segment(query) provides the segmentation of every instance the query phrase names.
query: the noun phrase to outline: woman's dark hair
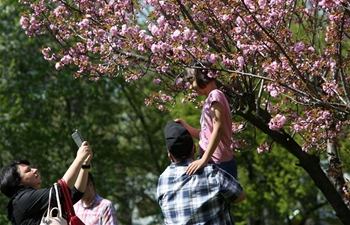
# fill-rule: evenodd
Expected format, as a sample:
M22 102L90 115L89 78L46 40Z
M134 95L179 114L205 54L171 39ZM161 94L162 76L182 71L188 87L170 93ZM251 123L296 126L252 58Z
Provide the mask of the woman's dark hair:
M210 71L211 65L210 63L202 62L196 62L191 66L196 68L190 68L186 69L186 80L190 82L192 82L193 79L195 79L197 84L199 88L203 89L212 81L216 79L208 76L208 74Z
M0 177L0 192L7 196L11 198L19 189L23 188L23 186L21 183L21 179L20 172L18 166L20 164L30 165L29 161L27 160L13 160L10 165L6 166L1 170Z

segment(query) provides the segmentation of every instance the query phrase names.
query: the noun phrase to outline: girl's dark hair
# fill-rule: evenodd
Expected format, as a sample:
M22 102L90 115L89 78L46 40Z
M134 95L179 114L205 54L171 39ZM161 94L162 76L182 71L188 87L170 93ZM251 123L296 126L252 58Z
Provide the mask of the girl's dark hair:
M216 79L208 76L208 74L210 71L211 65L210 63L202 62L197 62L192 65L192 67L196 67L194 68L190 68L186 69L186 80L190 82L191 82L194 78L199 88L203 89L212 81ZM199 67L199 68L195 68L197 67Z
M3 167L0 174L0 192L7 196L11 198L19 189L23 188L23 186L21 183L21 179L20 172L18 166L20 164L30 165L29 161L27 160L13 160L10 165Z

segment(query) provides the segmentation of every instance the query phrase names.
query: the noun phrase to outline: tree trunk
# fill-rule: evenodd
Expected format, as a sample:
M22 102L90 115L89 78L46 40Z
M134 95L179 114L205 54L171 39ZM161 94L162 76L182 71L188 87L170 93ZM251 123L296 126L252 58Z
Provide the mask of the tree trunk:
M336 189L341 196L344 194L342 189L344 186L345 182L342 170L342 168L338 153L338 148L336 144L333 140L328 139L327 142L327 157L329 165L328 173L330 174L334 181L334 185Z

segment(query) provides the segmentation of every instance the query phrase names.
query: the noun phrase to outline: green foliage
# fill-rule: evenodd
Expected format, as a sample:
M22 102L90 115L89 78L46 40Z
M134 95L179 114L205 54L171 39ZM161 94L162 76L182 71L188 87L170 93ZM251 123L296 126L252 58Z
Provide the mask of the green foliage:
M0 24L2 32L0 38L0 69L1 73L0 90L0 163L1 167L7 164L14 158L26 158L30 160L32 166L38 168L43 181L42 187L47 187L62 176L74 158L77 148L74 142L70 136L75 129L79 129L84 137L92 146L94 153L91 172L95 175L96 188L100 195L108 198L117 205L118 218L122 224L133 224L131 216L137 206L140 216L156 215L154 221L160 220L160 210L154 196L158 177L168 163L163 134L163 127L169 119L168 115L150 107L146 108L143 102L144 95L140 92L149 93L156 88L146 84L149 80L137 87L132 83L126 83L122 78L101 79L97 83L86 79L73 79L72 72L68 70L55 71L47 68L53 68L43 58L39 51L41 45L37 40L26 37L18 22L20 9L17 5L9 2L1 2L8 4L5 11L1 11L1 20L6 22ZM8 200L5 196L1 195L0 216L0 224L7 224L5 204Z

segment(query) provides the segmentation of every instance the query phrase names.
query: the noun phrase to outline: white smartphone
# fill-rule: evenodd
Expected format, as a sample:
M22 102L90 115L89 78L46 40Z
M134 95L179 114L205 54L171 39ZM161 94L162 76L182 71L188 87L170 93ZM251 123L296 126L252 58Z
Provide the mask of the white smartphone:
M84 141L83 137L79 131L80 130L77 130L71 135L78 147L82 146L81 145Z

